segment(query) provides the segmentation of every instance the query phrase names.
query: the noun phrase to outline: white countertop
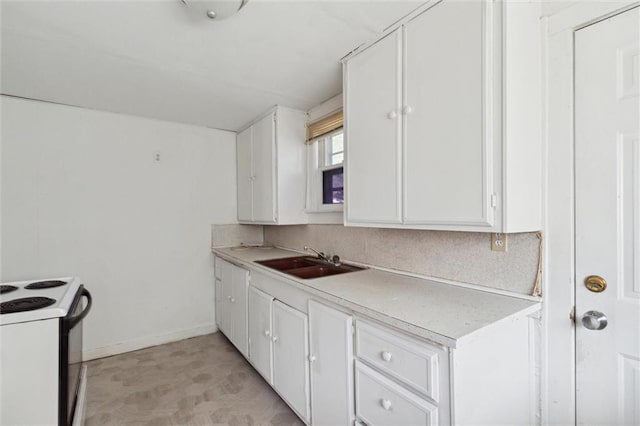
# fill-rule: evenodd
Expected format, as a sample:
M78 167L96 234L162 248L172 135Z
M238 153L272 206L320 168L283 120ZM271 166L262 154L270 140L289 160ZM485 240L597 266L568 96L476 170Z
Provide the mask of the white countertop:
M299 256L299 252L276 248L258 247L244 248L212 248L213 253L225 259L284 280L326 300L411 333L454 348L459 341L490 325L515 316L529 315L540 309L540 302L486 292L431 280L418 278L401 274L372 269L312 279L302 279L285 274L258 264L253 261Z

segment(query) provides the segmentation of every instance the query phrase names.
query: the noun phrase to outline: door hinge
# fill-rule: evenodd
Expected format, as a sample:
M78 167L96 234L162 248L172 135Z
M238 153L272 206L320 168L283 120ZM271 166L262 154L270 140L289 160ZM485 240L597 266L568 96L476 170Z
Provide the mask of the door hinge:
M491 207L495 209L497 206L498 198L497 193L492 193L490 199Z
M574 325L576 324L576 311L575 304L571 309L571 310L569 314L569 318Z

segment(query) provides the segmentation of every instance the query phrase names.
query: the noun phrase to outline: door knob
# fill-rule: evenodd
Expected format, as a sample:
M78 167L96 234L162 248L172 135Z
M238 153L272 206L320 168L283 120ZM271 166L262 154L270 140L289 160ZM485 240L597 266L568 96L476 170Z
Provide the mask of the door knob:
M603 292L607 287L607 283L605 279L599 276L595 275L591 275L586 277L584 281L586 287L589 291L597 293Z
M585 313L581 321L584 327L590 330L596 330L596 331L604 329L608 323L607 317L601 312L591 310Z

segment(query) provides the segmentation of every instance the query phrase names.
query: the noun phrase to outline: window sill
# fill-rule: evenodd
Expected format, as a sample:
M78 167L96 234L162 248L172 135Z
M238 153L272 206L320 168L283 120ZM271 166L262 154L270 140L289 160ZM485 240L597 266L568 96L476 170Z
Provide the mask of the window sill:
M342 214L344 210L343 205L338 205L334 206L321 208L306 209L305 212L309 214L326 213L338 213Z
M335 210L331 211L323 210L307 210L308 218L308 224L344 224L344 216L342 210Z

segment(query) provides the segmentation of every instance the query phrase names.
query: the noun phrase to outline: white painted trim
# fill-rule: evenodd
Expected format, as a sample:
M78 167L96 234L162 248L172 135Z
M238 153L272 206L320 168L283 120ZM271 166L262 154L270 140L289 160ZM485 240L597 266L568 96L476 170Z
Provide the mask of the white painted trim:
M545 129L544 148L544 227L546 234L544 249L543 293L546 301L543 305L542 346L541 362L542 424L576 424L575 375L575 330L568 316L575 302L574 189L573 74L574 58L574 47L573 38L575 30L635 6L637 2L586 2L580 2L559 11L546 19L544 68L544 99L543 124Z
M117 343L112 345L86 350L84 351L83 356L84 361L111 356L119 354L138 350L167 343L173 342L189 338L213 333L218 331L217 327L213 322L189 329L179 330L168 333L141 337Z

